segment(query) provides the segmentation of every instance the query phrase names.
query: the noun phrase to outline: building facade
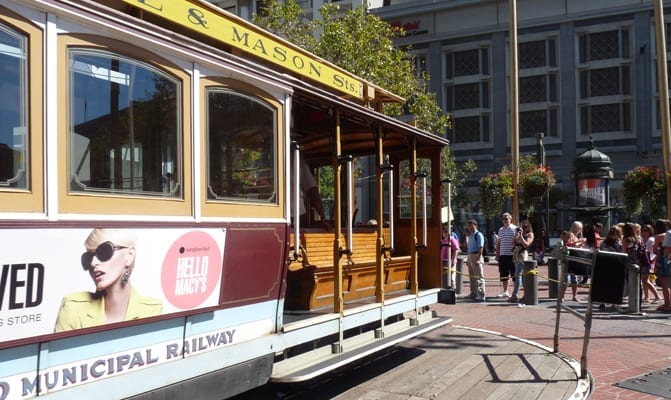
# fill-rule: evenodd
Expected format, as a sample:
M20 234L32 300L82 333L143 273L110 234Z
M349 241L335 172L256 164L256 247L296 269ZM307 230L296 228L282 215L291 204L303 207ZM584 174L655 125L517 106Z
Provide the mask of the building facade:
M537 133L543 132L546 162L556 174L559 186L568 196L552 213L550 228L554 231L567 228L576 216L567 209L576 205L575 188L571 175L576 157L587 149L592 139L598 149L613 159L614 178L610 183L610 205L622 205L622 181L627 171L638 165L663 165L656 70L657 60L653 1L629 0L521 0L517 2L519 83L519 133L520 155L537 154ZM424 1L401 1L372 11L393 25L403 26L408 33L398 44L411 46L419 68L425 68L431 77L430 89L436 93L443 109L453 117L453 127L447 134L457 161L475 160L479 169L469 184L475 208L477 208L477 182L481 176L500 170L501 165L510 163L510 116L509 85L510 67L509 4L505 0ZM616 222L625 216L623 212L614 211L610 222ZM665 22L671 20L671 10L666 8Z
M653 0L517 0L519 84L519 142L521 155L536 154L538 149L537 134L543 132L546 164L555 172L558 187L568 196L551 209L550 230L556 232L569 226L577 216L568 209L576 205L576 184L571 178L574 160L593 143L613 160L614 178L610 182L609 204L616 206L623 204L622 181L626 172L638 165L656 165L663 168L656 69L657 62ZM429 87L436 95L445 112L452 116L452 129L446 133L457 161L475 160L479 168L465 188L471 195L472 202L461 212L478 212L478 180L486 174L499 171L502 165L510 164L509 7L507 0L385 0L367 3L372 12L393 25L402 26L408 34L398 42L402 46L411 46L418 69L427 71L431 77ZM212 1L244 18L250 18L260 2L253 0ZM301 3L309 17L314 17L324 0L312 0ZM665 1L667 30L671 25L671 1ZM615 210L610 222L615 223L624 218L624 212ZM337 2L346 8L359 6L360 0Z

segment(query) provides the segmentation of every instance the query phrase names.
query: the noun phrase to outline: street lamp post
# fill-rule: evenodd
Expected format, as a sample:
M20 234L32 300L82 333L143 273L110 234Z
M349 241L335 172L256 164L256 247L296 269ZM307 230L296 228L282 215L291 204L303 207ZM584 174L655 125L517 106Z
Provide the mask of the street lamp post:
M544 204L545 208L545 217L541 225L541 248L544 250L548 244L547 239L549 236L550 213L549 208L549 187L546 191L544 198L545 202ZM544 135L543 131L536 134L537 144L537 161L540 167L546 167L546 157L545 150L543 142Z

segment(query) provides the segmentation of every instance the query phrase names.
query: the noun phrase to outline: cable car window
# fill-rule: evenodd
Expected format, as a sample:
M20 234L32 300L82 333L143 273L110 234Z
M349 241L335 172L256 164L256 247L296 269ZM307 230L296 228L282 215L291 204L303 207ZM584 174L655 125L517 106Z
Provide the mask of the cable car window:
M399 182L400 187L399 194L400 218L411 218L411 185L412 181L411 176L410 162L408 160L400 161ZM432 215L431 210L432 199L431 192L431 159L417 158L417 174L426 174L426 196L427 216L429 219ZM422 178L417 178L416 198L417 202L417 218L423 218L423 199L424 195Z
M208 200L243 200L247 202L277 203L276 174L274 168L276 161L276 109L253 97L223 88L209 88L207 92L207 139L209 152L207 161L208 185Z
M0 24L0 68L2 72L0 76L0 121L0 188L27 189L29 184L28 180L29 172L28 129L27 39L22 35Z
M105 51L76 49L69 52L70 144L70 175L72 180L70 190L74 192L100 192L126 194L136 194L182 198L181 161L179 157L182 145L179 139L181 107L181 83L176 79L148 64Z

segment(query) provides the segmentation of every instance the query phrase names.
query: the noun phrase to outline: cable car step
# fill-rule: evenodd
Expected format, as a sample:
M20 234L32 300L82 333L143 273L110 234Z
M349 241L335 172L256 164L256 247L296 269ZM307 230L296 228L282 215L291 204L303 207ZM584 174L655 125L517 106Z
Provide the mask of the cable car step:
M418 324L411 324L411 320L407 319L384 326L384 337L376 337L376 331L367 332L344 340L342 346L342 352L338 353L332 352L332 347L338 345L325 346L306 353L283 360L275 363L270 380L274 382L288 383L305 381L334 370L357 360L361 359L374 353L448 324L454 320L450 317L433 317L430 312L419 315Z

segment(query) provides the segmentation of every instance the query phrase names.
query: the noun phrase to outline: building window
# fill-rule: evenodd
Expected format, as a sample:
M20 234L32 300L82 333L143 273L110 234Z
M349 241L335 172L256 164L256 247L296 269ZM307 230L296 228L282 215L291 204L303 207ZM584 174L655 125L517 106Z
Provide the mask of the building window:
M140 61L105 51L72 48L69 52L70 145L70 164L71 192L97 192L182 198L181 143L179 139L181 106L181 85L179 81L154 67Z
M277 131L275 122L277 118L275 109L266 103L248 95L223 88L209 88L207 92L207 140L209 153L207 162L208 182L208 200L241 200L250 202L277 203L276 174L274 168L276 161L275 154Z
M654 77L654 85L653 89L655 94L655 122L656 130L653 135L660 136L661 134L661 113L660 106L658 85L657 68L657 58L653 62L655 67L653 75ZM665 34L666 39L667 59L667 84L671 89L671 60L671 56L668 54L671 54L671 38L669 38L669 34L671 31L671 23L665 24L666 30ZM665 19L667 20L671 17L666 14Z
M557 137L559 133L558 121L559 103L559 70L557 64L557 38L549 38L540 40L519 43L519 66L520 70L519 87L520 117L520 137L535 139L536 133L543 132L546 137Z
M3 72L0 76L0 87L4 101L0 101L0 189L29 189L30 158L28 135L28 118L29 114L28 93L27 63L28 57L26 37L7 27L0 25L0 64Z
M490 142L490 117L491 113L490 102L491 93L489 59L489 47L483 47L474 49L447 52L444 56L445 64L445 78L444 91L445 111L451 114L453 119L452 129L449 133L449 137L453 144L475 143Z
M427 73L427 58L426 54L418 54L414 55L413 60L414 70L417 76L420 77L424 74Z
M630 30L625 28L614 30L580 34L578 38L579 46L579 64L578 68L579 86L579 97L578 102L579 110L580 134L586 136L597 133L617 133L630 134L632 130L632 81L631 76L632 70Z

